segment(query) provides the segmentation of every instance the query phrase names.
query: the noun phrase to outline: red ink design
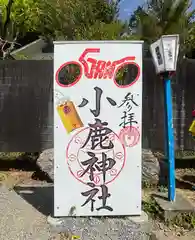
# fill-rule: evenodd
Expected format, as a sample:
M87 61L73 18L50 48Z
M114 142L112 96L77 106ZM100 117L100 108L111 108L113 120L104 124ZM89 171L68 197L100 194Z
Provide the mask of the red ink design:
M100 181L100 177L97 175L95 176L94 177L94 183L97 185Z
M115 169L111 169L110 172L111 177L112 176L116 176L117 172L117 170Z
M77 170L77 176L80 178L83 173L83 170L79 170L78 172Z
M71 87L77 83L81 78L83 73L82 72L82 68L81 64L75 61L69 61L71 62L67 62L60 66L56 73L55 78L58 85L62 87ZM80 73L76 80L74 82L67 85L61 84L59 81L59 74L62 69L63 68L69 65L70 65L73 64L78 65L80 69Z
M88 127L83 129L82 129L75 134L70 141L67 147L66 152L66 156L68 167L70 172L76 179L86 185L89 181L89 177L90 171L86 172L82 177L82 175L86 168L82 164L82 162L88 159L90 157L86 154L90 149L91 153L93 150L92 150L86 146L82 149L83 143L84 142L85 142L87 136L88 136L90 128ZM106 149L107 150L98 149L94 150L94 152L100 161L101 161L102 154L102 150L103 152L104 150L108 157L115 159L116 163L112 172L110 172L113 168L108 171L109 175L106 175L106 180L105 184L108 184L114 181L118 176L124 167L126 159L126 154L125 149L118 136L113 132L114 138L115 139L114 148L110 150ZM95 171L94 174L94 179L93 181L96 186L98 186L102 185L103 181L103 176L102 172ZM72 161L71 160L68 156L73 156L71 155L76 155L76 160ZM121 158L119 162L117 157L119 154L120 153ZM79 142L75 141L76 139L80 139Z
M109 134L109 136L108 136L111 141L114 141L115 139L115 135L113 134Z
M115 157L120 160L124 157L123 156L122 152L117 152L119 153L116 153Z
M75 143L79 144L82 143L82 140L78 137L75 138Z
M87 57L88 54L95 54L100 53L100 48L88 48L84 50L84 51L81 55L78 60L79 62L74 61L63 64L58 70L56 74L56 80L59 85L63 87L70 87L77 83L80 79L82 75L82 66L83 68L85 77L89 79L114 79L117 71L122 67L127 64L131 64L135 65L138 69L138 71L137 75L135 79L131 84L123 86L117 84L116 80L114 80L114 81L117 87L124 88L134 84L139 78L140 74L140 69L139 65L134 62L135 60L135 56L130 56L122 58L122 59L111 62L110 60L106 61L102 60L98 60L90 57ZM59 83L58 76L60 70L68 64L77 64L80 68L80 74L75 82L71 84L67 85L63 85Z
M65 114L67 114L71 112L71 110L69 106L65 106L63 110Z
M68 156L70 157L68 157L70 161L75 161L77 159L76 155L72 154L70 155Z
M140 139L140 134L137 128L132 126L131 127L127 127L123 128L120 132L119 137L124 146L128 147L132 147L138 144L138 143Z

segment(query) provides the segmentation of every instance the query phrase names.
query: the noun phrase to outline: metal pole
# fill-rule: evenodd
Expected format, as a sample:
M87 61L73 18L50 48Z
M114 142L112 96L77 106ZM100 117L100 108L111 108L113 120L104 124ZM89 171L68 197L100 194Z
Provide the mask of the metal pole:
M165 99L165 129L166 133L165 144L168 160L169 172L168 194L168 197L169 201L175 201L175 160L174 141L174 136L173 123L172 104L172 95L171 82L170 78L166 78L165 76L164 81L164 87L165 95L164 93Z

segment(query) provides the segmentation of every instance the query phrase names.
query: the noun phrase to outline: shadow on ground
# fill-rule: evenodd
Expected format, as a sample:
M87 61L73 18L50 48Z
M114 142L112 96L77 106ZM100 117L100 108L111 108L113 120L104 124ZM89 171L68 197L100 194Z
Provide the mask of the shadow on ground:
M32 162L28 160L18 160L20 159L12 160L4 160L0 159L0 171L10 171L11 169L27 171L34 171L38 169L38 165L37 167L35 160L34 162Z
M17 194L19 195L36 209L43 214L47 216L51 214L52 216L53 214L53 206L54 200L53 196L54 196L53 190L53 186L35 186L31 187L25 186L16 186L14 189Z
M191 182L183 181L185 180L176 179L176 187L182 189L188 189L194 191L194 190L193 187L194 189L194 184Z
M187 181L195 184L195 175L184 175L183 178L184 181Z
M178 169L195 168L195 159L193 158L185 159L185 158L183 159L175 159L175 167Z

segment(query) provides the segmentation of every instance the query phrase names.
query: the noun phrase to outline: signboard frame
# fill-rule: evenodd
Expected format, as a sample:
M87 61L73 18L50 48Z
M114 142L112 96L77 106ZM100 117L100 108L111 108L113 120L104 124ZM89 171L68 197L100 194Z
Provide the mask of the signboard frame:
M54 100L54 204L54 216L98 216L121 215L141 215L141 161L142 107L142 47L143 41L66 41L64 42L54 42L54 99L58 94L57 101ZM80 139L86 139L93 127L92 123L97 125L102 117L101 125L105 123L106 131L110 133L109 142L114 135L114 142L112 152L101 151L101 156L108 154L107 159L111 159L115 159L116 172L111 167L113 161L107 162L107 168L110 171L105 182L102 171L96 181L100 183L96 183L93 175L92 184L88 183L83 172L78 176L79 169L76 168L82 164L86 158L87 153L93 158L95 154L94 145L87 146L87 150L83 148L84 144L79 145L76 141ZM77 81L65 87L59 83L60 71L68 64L78 64L78 61L81 66L81 73ZM134 80L127 86L119 85L115 80L115 73L125 63L131 64L137 67L137 74ZM119 127L120 123L117 115L124 113L125 109L118 110L120 102L123 107L127 106L123 102L125 97L131 101L132 106L130 106L137 118L133 121L138 125L127 127ZM72 130L67 120L63 121L64 102L66 102L66 109L70 108L78 114L75 126L79 125L77 129ZM96 67L103 62L108 66L115 66L114 73L108 72L105 78L105 73L90 71L86 64L87 60L91 65L96 60ZM91 188L98 190L96 200L86 201L87 197ZM101 112L97 110L97 104L94 100L100 99L100 95L104 100L104 104L101 104ZM132 134L133 143L122 142L126 135ZM122 160L118 161L113 156L113 151L116 157L116 154L122 153ZM105 198L100 193L100 189L107 197L107 210L105 207ZM92 211L92 202L97 203L96 209ZM92 178L90 170L87 172L88 178ZM89 154L89 147L94 150L94 152ZM72 158L74 154L76 152L76 160ZM87 104L89 104L88 109L84 110ZM115 180L115 184L109 184ZM96 109L92 109L92 104ZM111 107L116 107L113 111ZM86 160L84 165L87 166ZM59 97L62 93L63 97Z

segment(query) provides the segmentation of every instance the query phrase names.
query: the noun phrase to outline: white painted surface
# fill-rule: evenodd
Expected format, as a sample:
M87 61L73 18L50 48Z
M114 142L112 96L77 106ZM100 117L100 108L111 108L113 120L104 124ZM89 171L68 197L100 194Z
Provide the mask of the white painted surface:
M164 54L163 51L162 40L160 39L158 40L152 44L151 44L150 48L153 60L155 67L157 73L164 72L165 70Z
M142 42L132 42L128 41L120 42L105 41L99 42L73 42L55 43L54 52L54 99L54 129L54 144L55 164L54 175L55 173L54 192L54 212L55 216L67 216L71 214L79 216L125 215L137 215L141 214L141 147L142 115ZM96 48L100 49L100 53L89 53L85 59L92 58L99 60L112 61L119 60L126 57L135 56L135 63L139 65L140 71L140 75L137 81L131 86L124 88L120 88L114 83L113 79L89 79L83 74L80 80L74 86L68 87L60 87L55 80L56 73L62 64L72 61L77 61L86 48ZM115 134L109 135L110 139L114 137L112 149L101 149L100 144L94 150L90 150L92 146L91 142L86 146L83 147L84 143L88 136L89 132L88 123L95 123L95 118L90 109L94 110L96 105L95 98L95 86L102 89L100 114L97 117L103 122L107 122L108 126ZM123 112L127 109L126 105L119 107L128 93L132 93L137 106L130 101L132 108L129 113L134 113L134 120L138 122L132 124L139 133L140 137L135 145L127 148L119 139L119 134L122 129L120 125ZM68 133L64 127L56 108L57 100L64 97L72 101L83 123L84 127L80 128ZM102 199L98 199L101 195L101 189L99 185L104 183L102 171L97 172L97 166L101 167L100 163L102 155L114 159L115 165L106 172L106 178L105 182L110 195L107 199L106 206L112 207L113 211L102 209L97 212L96 208L102 207ZM82 163L90 158L86 152L92 151L99 159L94 168L94 177L93 181L89 181L89 173L81 177L75 177L71 174L70 169L74 174L81 173L82 168L85 170L88 165L83 166ZM99 191L94 198L94 212L91 211L91 201L82 207L88 197L82 196L81 193L93 189L85 184L83 184L89 182L95 182L96 187ZM89 101L87 105L81 108L77 106L81 104L83 97ZM112 106L106 98L107 97L112 98L118 105ZM126 135L125 140L131 145L132 141L136 139L131 136L129 140ZM109 139L102 144L105 146L111 143ZM83 144L78 144L80 138ZM73 137L79 133L79 137ZM73 159L70 156L77 155Z
M157 73L159 73L171 71L176 71L178 55L179 53L179 35L163 35L161 38L152 44L151 44L150 48L153 60L156 70Z
M174 71L176 70L176 66L179 50L179 36L177 35L170 35L166 36L167 35L163 36L162 35L163 51L164 51L165 67L166 71Z

